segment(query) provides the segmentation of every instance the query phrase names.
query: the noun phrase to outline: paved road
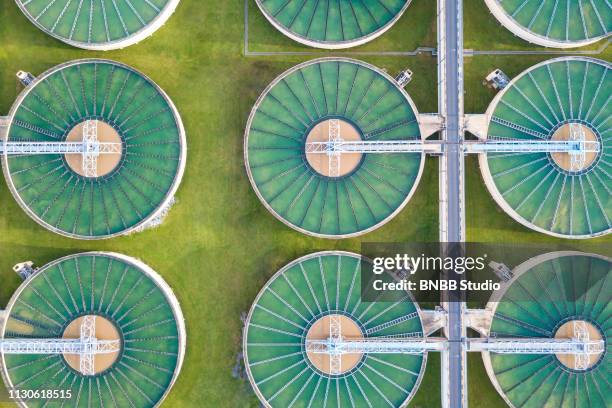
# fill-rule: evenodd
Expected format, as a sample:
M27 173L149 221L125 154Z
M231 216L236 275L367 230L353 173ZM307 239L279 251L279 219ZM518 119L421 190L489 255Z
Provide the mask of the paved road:
M463 237L462 230L462 211L461 207L462 197L461 193L463 158L460 143L463 137L460 127L460 116L462 112L461 105L464 99L459 97L463 92L463 84L461 79L462 71L462 54L462 40L458 21L461 17L461 0L446 0L446 46L444 62L446 66L446 134L446 154L442 159L446 160L447 176L447 212L447 242L461 242Z
M462 242L464 238L463 201L462 189L463 185L462 175L464 157L461 148L461 143L463 136L460 119L463 114L463 83L462 79L463 65L462 0L440 0L444 5L444 20L446 35L442 38L444 53L442 61L446 74L444 103L446 115L446 125L445 138L447 143L445 154L442 158L446 165L446 184L442 186L446 191L446 214L441 214L446 220L446 236L440 239L447 242ZM464 305L453 299L451 294L447 294L447 299L448 322L447 333L449 341L448 360L448 374L449 400L447 406L451 408L459 408L464 406L464 374L465 354L462 347L463 329L462 317Z

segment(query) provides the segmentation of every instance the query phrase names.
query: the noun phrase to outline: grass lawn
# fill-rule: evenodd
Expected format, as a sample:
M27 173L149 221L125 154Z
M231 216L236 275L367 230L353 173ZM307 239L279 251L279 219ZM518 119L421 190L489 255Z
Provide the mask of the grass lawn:
M362 239L335 241L309 238L286 227L267 212L251 189L243 164L243 131L250 109L260 93L271 80L286 69L310 57L243 57L243 0L217 2L213 7L197 0L183 0L169 22L151 38L125 50L104 53L88 52L68 47L39 31L21 14L13 1L0 4L0 114L7 114L20 88L14 74L21 69L37 74L66 60L88 57L110 58L130 65L148 75L168 93L178 107L187 130L188 156L186 173L177 195L178 202L162 227L131 236L104 241L90 242L65 239L40 227L23 212L13 199L4 181L0 182L0 307L5 306L20 281L10 268L17 262L31 259L39 266L67 254L90 250L116 251L140 258L160 273L176 291L185 315L188 334L188 350L182 372L165 406L255 407L259 404L247 384L231 377L231 370L240 347L240 312L247 311L262 285L276 270L297 257L319 250L336 249L359 251ZM368 241L437 240L437 197L437 161L429 158L419 188L412 201L394 221L366 237ZM408 88L421 112L436 111L435 80L435 59L428 57L408 58L378 57L366 60L394 74L407 66L415 72L415 79ZM422 407L439 405L439 365L433 355L416 401ZM265 36L251 46L269 50ZM285 38L270 29L266 35L281 43ZM394 36L406 50L415 47L411 43L404 47L400 32ZM426 0L415 0L415 7L422 7ZM250 13L259 13L253 2Z
M22 15L12 0L0 4L0 115L7 114L20 88L14 74L19 68L36 74L67 60L89 57L104 57L126 63L148 75L168 93L178 107L187 130L188 156L186 173L177 195L178 202L162 227L127 237L95 242L69 240L42 229L21 210L12 197L4 181L0 182L0 307L4 307L20 281L10 268L19 261L32 260L40 265L67 254L90 250L118 251L141 259L160 273L175 290L184 311L188 333L188 348L185 366L165 406L254 407L259 405L248 384L231 378L231 370L240 347L240 313L247 310L265 281L278 269L299 256L319 250L339 249L359 252L361 242L434 241L438 239L438 184L436 159L428 159L421 183L410 204L390 223L363 238L339 241L310 238L287 228L266 211L250 187L243 164L243 131L250 109L265 86L282 71L313 56L244 57L244 0L231 0L210 5L198 0L182 0L175 15L153 37L125 50L106 53L89 52L70 48L40 32ZM499 210L483 185L474 159L467 160L468 239L475 240L494 240L507 237L518 240L550 240L521 226ZM356 50L361 51L410 51L419 46L435 46L435 1L414 0L403 19L383 37ZM408 67L416 74L407 88L421 113L437 111L435 58L425 57L368 57L363 59L394 73ZM477 57L466 60L466 112L482 113L493 95L480 84L483 76L498 65L512 76L539 59ZM251 1L249 51L308 51L274 30ZM473 407L500 406L500 400L485 375L479 356L469 356L470 402ZM428 358L426 373L412 406L433 407L440 405L439 355ZM489 44L498 36L505 36L512 49L529 46L500 28L491 16L465 23L469 39L486 29ZM482 0L466 0L466 17L474 18L487 11ZM489 49L495 45L477 44L465 42L468 48Z
M490 381L481 357L481 353L468 353L468 360L468 406L473 407L506 407L507 405L502 398L497 392Z

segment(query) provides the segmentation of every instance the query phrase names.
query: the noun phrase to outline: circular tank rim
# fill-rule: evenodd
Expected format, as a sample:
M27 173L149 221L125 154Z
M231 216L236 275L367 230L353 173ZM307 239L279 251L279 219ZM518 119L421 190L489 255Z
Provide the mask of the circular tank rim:
M538 255L523 262L513 269L514 276L509 281L505 282L500 290L493 293L486 306L485 310L494 316L496 310L500 300L515 281L521 276L536 266L553 259L564 257L581 256L594 257L612 262L612 258L597 254L571 250L565 251L556 251ZM492 366L490 355L491 353L487 351L482 351L481 355L485 369L490 380L496 390L502 399L512 408L516 408L511 402L499 383ZM492 322L492 318L486 330L486 335L489 335ZM480 338L486 338L482 333Z
M278 270L270 277L259 291L252 303L243 328L242 339L242 347L245 366L250 385L260 401L267 408L274 408L268 402L266 397L263 396L258 388L251 372L248 357L247 346L248 338L248 328L256 305L268 286L281 275L294 266L302 262L315 258L325 256L346 256L359 259L365 258L362 256L353 252L338 250L327 250L307 254L293 260ZM408 396L400 406L406 406L414 397L423 379L426 367L428 353L426 352L421 355L423 359L417 380ZM418 303L413 299L412 294L408 292L418 314L419 321L423 328L423 318L422 311Z
M381 36L394 26L403 15L412 2L412 0L407 0L402 8L391 20L371 33L352 40L336 41L324 41L312 39L294 32L287 28L276 19L264 8L262 0L255 0L258 7L267 20L280 32L287 37L297 42L310 47L331 50L337 50L355 47L365 44Z
M486 186L490 194L498 206L515 221L528 228L547 235L559 238L572 239L588 239L606 235L612 232L612 228L591 234L579 235L560 234L540 227L527 220L518 213L502 196L494 181L488 165L488 158L487 153L480 153L478 156L479 167ZM564 56L545 60L528 68L512 79L509 83L502 91L498 92L490 103L485 114L486 116L486 128L483 140L487 140L492 116L500 101L507 91L513 87L519 80L532 71L548 64L566 61L580 61L596 63L612 69L612 63L602 60L590 57L576 56Z
M69 238L88 240L102 240L130 234L137 231L162 213L164 209L174 197L182 180L185 170L187 155L186 132L178 110L168 95L150 78L138 70L126 64L109 59L97 58L87 58L68 61L50 68L40 75L19 94L12 106L8 116L9 124L4 141L8 141L14 117L22 102L38 84L56 72L74 65L90 63L109 63L128 70L139 76L152 85L155 90L160 94L171 109L179 135L180 149L180 158L174 179L164 198L156 208L147 216L135 224L123 230L110 234L89 236L66 232L47 223L31 210L23 200L14 186L10 171L6 153L2 155L2 168L9 190L21 208L35 221L41 226L50 231Z
M165 24L175 11L180 1L181 0L169 0L165 7L159 12L155 18L135 32L127 36L120 39L98 43L87 43L79 41L70 40L52 32L33 18L23 5L20 0L15 0L19 8L29 21L46 34L62 42L71 46L87 50L96 51L107 51L125 48L138 43L152 35Z
M140 260L127 255L108 251L89 251L67 255L54 260L41 267L32 275L27 280L23 281L11 297L5 309L7 318L0 327L0 339L4 338L9 314L21 294L28 286L31 280L48 269L58 264L68 260L86 256L103 256L116 259L129 264L138 268L157 285L169 303L171 307L177 327L179 347L176 366L174 370L172 378L162 395L154 407L159 407L169 394L179 376L183 364L186 351L186 332L185 321L179 301L172 289L159 273ZM5 355L0 352L0 374L6 386L10 388L13 384L6 370ZM27 408L28 406L26 402L21 400L15 400L20 407Z
M551 48L559 48L563 49L583 47L597 42L612 35L612 33L607 33L596 37L586 38L582 40L561 40L550 38L534 32L518 22L507 13L505 9L495 0L484 0L493 16L508 30L513 34L521 39L533 44Z
M368 63L355 59L343 57L324 57L303 62L288 69L274 79L262 92L253 106L249 116L245 130L244 139L244 161L248 177L252 187L260 201L273 216L287 226L306 235L318 238L333 239L338 239L351 238L363 235L375 230L385 225L399 214L413 197L420 183L425 165L426 153L421 153L419 170L411 190L407 195L399 206L390 214L375 224L365 229L350 233L333 235L331 234L325 234L309 231L290 222L275 211L268 203L261 194L253 177L249 163L248 152L248 144L251 126L258 109L260 105L272 88L289 75L303 68L320 63L337 61L351 63L355 63L365 68L370 69L379 74L392 83L401 93L404 98L409 104L415 115L417 122L419 122L419 115L417 108L409 95L403 88L399 87L393 78L388 74L377 67ZM421 131L419 123L419 132L421 140L425 140Z

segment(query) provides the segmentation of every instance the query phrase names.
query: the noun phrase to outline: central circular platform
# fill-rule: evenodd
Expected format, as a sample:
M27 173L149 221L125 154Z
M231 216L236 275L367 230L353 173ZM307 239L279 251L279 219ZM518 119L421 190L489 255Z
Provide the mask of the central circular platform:
M551 157L555 164L565 171L570 172L580 172L590 167L594 163L598 156L597 152L588 152L586 155L585 161L577 168L572 169L571 162L571 155L568 153L551 153ZM597 136L592 129L585 125L577 123L568 123L563 125L556 130L551 138L554 141L565 141L570 140L571 131L572 127L579 129L585 136L585 141L590 142L598 142Z
M574 332L574 324L579 323L584 324L589 334L590 341L597 341L602 339L603 335L595 325L590 322L583 320L570 320L560 326L555 333L554 338L559 339L571 339L575 337ZM570 354L555 354L560 363L569 369L574 370L576 366L575 363L576 355ZM589 362L586 366L587 370L593 367L600 361L603 356L603 352L589 356Z
M340 334L343 338L354 339L363 339L363 334L358 324L353 320L347 316L336 314L332 314L323 317L317 320L310 328L306 336L307 340L324 340L330 338L330 321L332 317L339 319L341 329ZM320 354L307 352L307 356L311 364L325 374L331 375L330 364L330 356L327 354ZM347 373L356 367L363 357L363 353L352 353L350 354L345 354L341 356L341 367L340 374Z
M307 135L306 144L314 142L328 142L329 136L333 126L331 122L335 119L329 119L321 122L314 126ZM317 173L327 177L332 177L332 173L330 169L328 155L319 153L306 153L306 158L309 164ZM340 161L340 166L337 176L341 177L349 174L357 168L362 159L362 153L342 153L339 155ZM345 141L361 141L360 132L350 123L340 119L336 119L339 123L339 135Z
M122 139L117 130L107 123L100 120L87 120L81 122L74 126L67 136L66 141L71 142L79 142L83 140L83 131L84 127L87 122L93 122L97 128L97 137L99 142L104 143L121 143ZM97 162L97 175L100 177L110 174L119 164L123 154L121 152L114 154L103 154L98 157ZM66 154L65 158L69 167L79 175L85 176L85 172L83 166L82 154Z
M98 340L120 340L121 338L119 331L115 325L109 320L101 316L91 315L87 315L95 318L95 338ZM98 354L94 356L94 373L98 374L107 370L116 362L120 354L120 350L115 352L104 354ZM64 331L63 336L64 339L76 339L80 338L80 333L81 327L86 316L82 316L70 322ZM80 356L76 354L63 354L66 363L74 370L83 374L80 369Z

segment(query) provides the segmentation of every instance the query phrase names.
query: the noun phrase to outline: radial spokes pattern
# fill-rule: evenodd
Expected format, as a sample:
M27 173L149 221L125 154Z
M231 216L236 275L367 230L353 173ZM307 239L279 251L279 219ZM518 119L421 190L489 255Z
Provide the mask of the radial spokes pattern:
M166 201L178 182L183 160L184 137L178 115L171 103L153 83L135 71L123 65L108 61L77 61L56 69L25 91L25 97L16 105L9 131L8 141L63 141L72 128L85 120L94 118L106 122L118 132L123 144L123 154L119 165L107 176L87 179L72 171L64 157L59 155L30 155L10 156L6 164L15 195L37 220L49 228L67 235L88 238L110 236L127 231L147 220Z
M395 21L408 6L411 0L348 0L338 1L326 0L322 1L308 0L258 0L258 4L268 18L292 36L298 39L313 43L328 44L338 44L347 43L366 38L384 29Z
M62 355L5 355L5 374L15 388L71 390L73 398L69 401L46 402L41 399L27 401L29 407L49 407L70 406L89 407L112 406L152 407L156 405L165 394L174 378L181 352L179 333L175 312L166 294L148 274L132 263L107 254L83 254L63 259L40 270L17 295L8 311L8 318L4 334L6 338L60 338L68 324L82 315L100 315L112 322L119 330L122 341L122 353L112 367L96 376L84 376L71 369Z
M310 233L330 236L354 234L368 230L381 223L402 206L415 188L422 169L422 155L413 153L364 155L359 166L346 176L337 178L324 176L314 171L305 158L305 141L310 129L323 120L330 118L340 118L354 125L364 140L397 140L420 139L420 132L415 110L409 98L390 80L374 68L352 60L318 60L298 67L282 75L262 97L253 111L247 134L246 152L251 180L260 197L275 215L293 227Z
M510 287L498 304L491 326L491 335L501 337L554 337L556 331L565 321L578 320L588 321L599 329L605 338L612 334L612 304L610 296L612 264L607 260L595 257L574 255L561 257L545 261L524 272ZM576 371L568 369L553 355L515 355L491 354L491 361L496 380L507 397L515 407L530 407L537 408L547 406L606 407L611 391L610 355L607 351L598 364L586 371Z
M516 154L489 154L487 160L491 179L497 190L496 199L507 204L525 222L546 231L565 236L591 236L606 233L610 230L612 217L612 161L610 157L612 142L612 105L610 101L612 86L609 64L598 60L570 58L553 61L529 70L505 91L493 110L488 132L488 139L521 139L548 140L560 126L566 123L579 123L592 130L601 143L601 152L593 164L579 172L569 172L558 166L548 153Z
M305 338L309 328L319 317L331 314L342 314L357 322L366 337L405 336L422 336L422 326L416 305L404 294L395 302L361 303L360 260L356 255L328 253L319 253L301 259L287 266L274 276L263 289L253 305L247 327L245 345L248 368L253 385L260 397L273 407L306 406L318 407L327 406L359 407L364 406L386 406L399 407L413 396L424 367L424 357L420 355L397 355L367 354L355 369L340 376L329 376L319 371L310 364L304 349Z
M496 0L510 18L525 29L539 36L563 42L577 42L607 35L612 31L612 5L606 0Z
M87 46L100 45L116 42L120 45L122 40L130 38L143 30L163 13L171 14L165 9L175 6L176 2L171 0L54 0L16 0L29 19L50 34L70 44Z

